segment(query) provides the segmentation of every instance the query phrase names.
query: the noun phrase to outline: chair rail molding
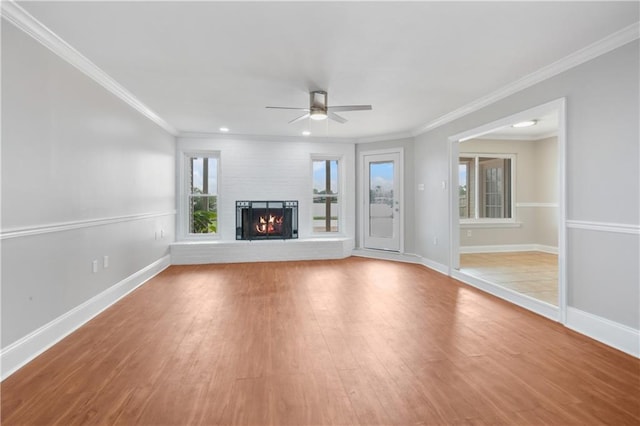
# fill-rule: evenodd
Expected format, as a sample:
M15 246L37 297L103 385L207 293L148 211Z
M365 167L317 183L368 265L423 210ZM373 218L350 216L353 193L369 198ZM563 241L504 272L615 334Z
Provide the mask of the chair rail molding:
M176 215L176 209L171 211L146 213L111 217L94 219L88 219L56 223L9 229L0 231L0 240L44 234L55 232L62 232L76 229L93 227L113 224L147 219L172 215Z

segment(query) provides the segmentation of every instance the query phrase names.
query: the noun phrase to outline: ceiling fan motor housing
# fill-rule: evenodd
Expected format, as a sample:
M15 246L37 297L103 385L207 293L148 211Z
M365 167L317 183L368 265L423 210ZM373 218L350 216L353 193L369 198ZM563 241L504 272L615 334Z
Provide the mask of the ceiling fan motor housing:
M311 91L310 94L310 119L321 120L327 118L327 91Z

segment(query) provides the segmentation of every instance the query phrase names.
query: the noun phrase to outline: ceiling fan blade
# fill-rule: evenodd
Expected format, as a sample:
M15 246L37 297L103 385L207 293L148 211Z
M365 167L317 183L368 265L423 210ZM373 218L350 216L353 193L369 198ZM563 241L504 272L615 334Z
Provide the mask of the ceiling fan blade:
M309 112L311 110L308 108L288 107L267 106L266 106L266 108L271 109L277 109L296 110Z
M334 113L335 112L328 111L328 118L329 118L340 123L344 123L348 121L348 120L344 118L339 115Z
M368 110L372 110L372 106L370 105L348 105L346 106L331 106L327 107L328 111L338 112L343 111L349 111Z
M296 122L300 121L309 117L311 115L308 113L305 114L292 120L288 122L288 124L292 124Z

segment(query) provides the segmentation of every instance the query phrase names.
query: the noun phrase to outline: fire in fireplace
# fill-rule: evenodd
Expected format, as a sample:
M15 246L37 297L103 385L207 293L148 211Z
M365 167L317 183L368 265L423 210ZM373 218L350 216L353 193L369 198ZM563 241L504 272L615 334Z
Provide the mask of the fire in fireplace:
M284 239L293 239L298 238L298 201L236 201L236 239L241 240Z

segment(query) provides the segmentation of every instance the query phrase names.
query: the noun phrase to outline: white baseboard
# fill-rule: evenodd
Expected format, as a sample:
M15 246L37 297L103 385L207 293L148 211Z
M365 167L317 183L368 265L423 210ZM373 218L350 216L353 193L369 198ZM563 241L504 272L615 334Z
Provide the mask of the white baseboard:
M388 251L357 248L352 251L352 255L360 257L371 258L376 259L397 261L401 262L419 264L436 271L445 275L449 275L449 270L447 266L431 260L422 257L416 254L392 252Z
M640 359L640 331L627 326L568 306L566 311L567 317L566 326L571 329L633 356Z
M481 253L517 252L536 251L554 254L558 254L558 248L556 247L538 244L513 244L509 245L501 245L469 246L460 246L458 251L462 254Z
M171 265L170 256L167 255L126 278L85 302L8 346L0 351L1 381L6 378L74 331L141 285Z
M505 300L545 317L554 321L559 321L559 308L548 303L538 300L526 295L499 285L491 283L476 277L468 275L454 269L451 275L454 278L464 283L477 288L485 292Z

